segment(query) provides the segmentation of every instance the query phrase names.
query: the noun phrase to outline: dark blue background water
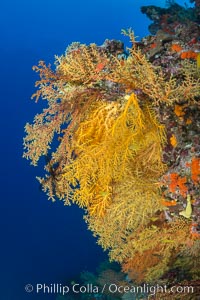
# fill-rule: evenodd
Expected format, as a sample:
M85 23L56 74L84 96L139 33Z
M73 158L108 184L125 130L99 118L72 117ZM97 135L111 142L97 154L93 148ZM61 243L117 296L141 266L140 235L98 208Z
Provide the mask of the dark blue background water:
M166 1L96 0L77 1L59 0L0 0L0 57L1 113L0 117L1 165L0 173L1 177L1 195L0 226L1 230L0 259L0 300L15 300L56 299L56 295L45 295L26 294L24 290L24 284L64 282L67 278L73 279L82 270L93 271L106 256L93 238L82 219L82 211L75 206L64 207L62 202L53 203L47 200L46 195L41 192L35 176L41 174L42 168L31 167L27 161L22 158L23 146L24 126L27 121L31 122L35 114L41 110L41 104L36 104L29 99L34 91L34 83L37 78L31 68L41 59L53 63L55 54L61 55L69 44L74 41L102 44L106 38L115 39L123 38L120 33L121 29L132 27L139 38L148 34L147 26L149 22L146 17L140 14L139 5L162 4Z

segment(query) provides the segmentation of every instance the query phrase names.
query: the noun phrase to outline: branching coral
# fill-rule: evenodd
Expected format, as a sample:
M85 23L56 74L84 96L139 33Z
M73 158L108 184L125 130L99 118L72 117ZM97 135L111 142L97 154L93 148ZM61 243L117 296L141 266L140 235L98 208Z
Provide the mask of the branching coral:
M33 165L37 165L40 156L49 156L46 167L47 175L39 179L44 191L48 193L50 199L60 198L65 204L76 203L85 210L85 219L89 227L98 238L98 242L104 249L108 249L110 258L124 264L124 270L128 271L133 263L136 256L140 260L147 253L159 252L165 254L165 259L156 266L149 264L148 258L146 262L150 269L145 276L141 270L140 278L144 277L149 279L165 271L173 250L178 250L184 243L189 232L188 223L180 230L176 222L169 226L163 225L163 221L157 224L151 221L159 219L165 209L159 181L166 170L166 166L162 160L162 154L163 148L166 143L166 132L165 127L159 120L159 107L175 106L184 99L189 103L194 103L199 95L199 79L186 69L182 79L173 75L167 79L161 69L152 65L138 47L134 39L133 31L123 32L130 37L132 45L127 59L123 59L113 52L112 54L103 47L99 47L94 44L88 46L79 44L72 44L63 56L56 58L56 70L54 71L42 61L34 69L40 74L40 79L36 84L38 90L33 96L37 101L40 97L47 101L48 107L35 117L33 125L27 124L25 128L27 134L24 140L24 157L31 160ZM186 192L185 181L177 176L170 189L180 188L185 197ZM197 171L193 171L193 180L199 181ZM199 170L196 163L192 170Z
M140 231L138 233L136 238L129 237L128 244L129 251L131 251L124 262L123 267L124 271L129 272L130 276L137 281L146 280L152 282L156 282L160 278L162 274L168 270L175 260L180 251L185 249L189 240L189 230L190 222L180 218L179 218L173 222L169 225L164 224L160 226L151 225ZM143 260L146 264L146 270L144 269ZM146 256L148 252L150 257L147 260ZM129 257L132 255L131 260Z
M84 122L82 122L75 135L75 151L78 156L74 164L74 175L80 184L81 188L75 191L75 198L81 206L86 206L90 214L97 216L102 215L109 204L114 201L114 194L120 182L124 182L124 176L129 177L132 182L132 186L137 191L138 182L144 180L150 176L157 177L162 173L163 169L161 158L161 147L164 140L164 128L157 122L155 117L149 109L144 107L143 112L139 106L135 95L133 93L127 100L122 99L121 107L117 104L102 104L99 109L95 109L91 116ZM67 179L67 174L62 175ZM154 180L149 180L150 185ZM123 192L120 196L123 197ZM134 198L134 191L132 195ZM134 180L131 180L132 176Z

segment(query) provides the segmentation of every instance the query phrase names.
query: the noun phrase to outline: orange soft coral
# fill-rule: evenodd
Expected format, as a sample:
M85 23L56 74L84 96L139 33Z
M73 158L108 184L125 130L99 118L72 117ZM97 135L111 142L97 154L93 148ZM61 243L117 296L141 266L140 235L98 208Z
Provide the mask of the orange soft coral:
M180 57L182 58L180 59L197 59L197 53L193 51L189 50L190 51L185 51L181 53Z
M176 115L176 116L181 117L185 115L184 108L186 107L182 105L175 105L174 111Z
M184 49L178 44L172 44L171 46L171 50L176 51L174 52L179 52Z
M193 158L191 164L191 176L194 183L195 184L197 184L199 182L200 178L200 158Z
M172 173L170 174L166 177L168 181L169 178L169 190L170 192L175 193L178 187L179 191L180 195L182 195L184 198L186 195L188 190L186 185L185 185L187 180L186 177L179 177L177 173Z
M194 157L193 156L191 163L186 163L186 167L190 167L191 169L191 178L194 184L197 185L200 180L200 158Z
M170 144L175 148L177 145L177 140L175 135L173 134L170 138Z
M168 201L164 199L162 199L162 204L165 206L176 206L177 204L178 203L174 200Z

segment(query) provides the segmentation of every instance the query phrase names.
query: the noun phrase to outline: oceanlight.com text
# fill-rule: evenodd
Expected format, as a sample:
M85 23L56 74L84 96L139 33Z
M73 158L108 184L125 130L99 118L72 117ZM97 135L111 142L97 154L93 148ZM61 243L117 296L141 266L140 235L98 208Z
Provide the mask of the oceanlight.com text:
M168 289L166 285L160 286L162 285L154 285L144 284L140 286L136 286L128 284L126 285L117 285L113 283L107 284L102 285L104 286L98 286L91 284L82 285L77 283L72 285L64 285L60 283L52 283L48 284L44 283L37 283L35 286L31 284L27 284L25 287L25 291L28 293L34 292L38 294L56 294L65 295L69 293L80 294L102 294L106 291L112 294L118 293L123 294L127 293L132 294L142 294L155 295L156 293L160 293L179 294L184 293L190 294L194 293L194 286L173 286Z

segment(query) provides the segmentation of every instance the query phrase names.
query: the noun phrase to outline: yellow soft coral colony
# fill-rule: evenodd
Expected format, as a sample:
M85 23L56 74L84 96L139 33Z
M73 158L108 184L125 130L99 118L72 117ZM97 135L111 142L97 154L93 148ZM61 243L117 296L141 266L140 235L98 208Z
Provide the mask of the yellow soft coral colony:
M149 220L158 216L163 209L158 181L165 170L162 160L162 148L166 139L164 126L159 123L154 109L156 105L173 105L185 96L187 100L194 101L199 93L199 79L195 80L189 70L180 84L173 76L166 82L161 70L153 66L136 46L133 31L127 31L133 45L129 52L129 58L122 62L115 56L100 50L94 43L88 46L79 44L69 47L64 56L57 57L55 72L42 61L35 69L40 74L40 79L35 85L39 87L35 95L37 101L41 96L48 104L41 114L36 115L33 125L27 123L26 128L27 135L24 140L25 153L24 157L31 160L35 166L42 155L51 155L45 168L47 175L39 179L45 192L52 198L56 197L62 200L67 204L74 202L85 209L88 226L98 238L98 242L104 249L108 249L110 258L121 263L134 257L137 238L149 225ZM51 150L51 144L56 134L58 139L57 149ZM145 241L141 241L144 248L145 253Z
M103 102L98 104L99 107L94 109L84 122L82 122L75 134L73 146L77 157L72 166L67 166L64 170L62 177L62 181L71 182L71 174L76 178L80 185L80 188L74 191L74 199L80 207L85 207L90 215L95 216L96 219L103 217L107 208L114 202L115 198L114 193L124 180L127 185L130 180L132 187L132 196L139 191L144 194L143 197L147 197L148 192L144 193L144 183L146 179L149 190L155 190L155 178L161 175L164 169L161 160L161 148L165 138L165 134L163 126L158 123L150 108L146 106L141 110L135 93L122 99L120 105L116 102L107 104ZM122 198L127 198L124 188L124 194L119 195ZM151 204L151 197L149 193L148 198ZM124 176L128 177L126 182Z
M105 249L109 249L109 255L111 259L122 263L129 255L133 251L131 245L128 243L130 235L134 236L134 231L147 225L152 216L162 209L160 192L157 185L158 179L165 169L161 160L162 146L165 140L165 132L163 126L159 124L149 106L144 105L143 109L140 108L136 94L132 94L124 98L124 102L121 108L121 112L111 123L108 131L104 133L106 138L105 143L97 145L93 154L97 153L96 158L94 156L94 163L99 163L100 169L98 170L96 180L101 183L104 178L104 173L108 173L109 176L107 182L104 181L104 189L110 190L110 197L105 210L103 197L94 200L95 202L88 203L88 213L85 218L89 227L98 238L98 243ZM103 206L102 215L96 209L97 202L99 207ZM88 157L91 152L87 148ZM78 174L82 179L82 172ZM86 172L91 172L91 169L87 169ZM87 165L85 160L83 165ZM104 165L106 172L103 170ZM103 176L98 177L101 173ZM99 152L101 148L103 152Z

